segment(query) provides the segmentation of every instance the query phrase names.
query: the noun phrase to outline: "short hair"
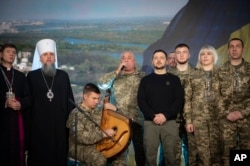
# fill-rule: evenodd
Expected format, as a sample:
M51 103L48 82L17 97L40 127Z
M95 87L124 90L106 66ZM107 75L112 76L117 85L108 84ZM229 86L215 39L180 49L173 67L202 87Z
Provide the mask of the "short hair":
M172 54L174 54L174 58L175 56L175 52L173 51L168 54L168 60L170 57L169 56Z
M177 48L186 47L187 47L189 51L190 49L190 48L187 44L183 43L181 43L175 46L175 51Z
M165 51L161 49L158 49L154 51L153 54L152 58L153 58L155 53L161 52L164 53L164 54L167 60L168 55L166 51L165 53Z
M121 57L125 54L123 53L130 53L135 59L135 56L133 52L129 50L127 51L125 51L120 54L120 58Z
M87 83L84 87L83 90L83 94L86 94L92 92L99 94L100 94L100 90L99 89L95 84L91 83Z
M202 64L201 66L200 60L200 56L202 52L206 49L211 51L214 59L214 65L216 65L218 60L218 55L216 50L213 46L209 45L206 45L202 46L202 47L199 52L198 57L197 63L196 66L197 68L201 68Z
M229 40L228 43L228 48L229 48L231 41L237 40L241 42L243 49L244 47L244 43L242 39L238 38L233 38Z
M7 48L15 48L13 49L17 50L17 48L14 44L10 43L4 43L4 44L0 46L0 52L5 52L3 51Z

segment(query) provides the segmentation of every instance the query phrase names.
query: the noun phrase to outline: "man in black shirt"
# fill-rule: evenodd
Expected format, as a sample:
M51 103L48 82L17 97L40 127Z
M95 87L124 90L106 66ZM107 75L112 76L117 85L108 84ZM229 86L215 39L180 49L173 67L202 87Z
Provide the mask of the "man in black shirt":
M145 119L144 124L144 146L146 157L146 165L155 165L157 158L157 154L160 143L162 144L164 151L164 156L166 165L171 166L176 166L176 158L175 156L177 148L178 136L178 123L176 123L176 119L178 112L182 109L184 102L184 91L181 84L179 77L176 76L167 72L166 66L167 64L167 53L162 50L156 50L153 55L152 63L155 71L151 74L146 76L141 80L138 91L138 103L141 110L143 114Z

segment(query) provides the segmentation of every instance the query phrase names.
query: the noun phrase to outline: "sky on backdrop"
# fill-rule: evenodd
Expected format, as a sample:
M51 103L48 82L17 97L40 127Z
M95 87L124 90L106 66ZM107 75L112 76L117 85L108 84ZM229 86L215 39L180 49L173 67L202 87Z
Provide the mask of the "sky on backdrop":
M113 18L126 17L149 16L173 16L186 4L188 0L39 0L41 1L33 0L1 0L0 5L0 19L64 19L78 19L101 18Z

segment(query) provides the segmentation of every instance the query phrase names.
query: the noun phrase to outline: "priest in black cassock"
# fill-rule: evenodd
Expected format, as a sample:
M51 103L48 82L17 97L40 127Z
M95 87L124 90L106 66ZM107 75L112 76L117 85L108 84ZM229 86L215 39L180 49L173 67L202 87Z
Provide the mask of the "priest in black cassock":
M25 152L26 148L25 144L27 131L25 127L27 114L27 109L30 105L30 95L28 87L28 83L24 73L21 72L13 68L13 63L16 57L16 46L10 43L6 43L1 46L0 55L1 60L0 69L0 165L5 166L25 166Z
M68 139L68 131L66 127L66 121L70 112L74 107L69 101L69 99L74 100L70 82L68 75L65 71L57 69L57 54L55 41L50 39L43 39L37 43L32 66L33 71L29 72L27 76L31 91L32 102L31 115L31 133L28 156L28 162L29 166L67 166Z

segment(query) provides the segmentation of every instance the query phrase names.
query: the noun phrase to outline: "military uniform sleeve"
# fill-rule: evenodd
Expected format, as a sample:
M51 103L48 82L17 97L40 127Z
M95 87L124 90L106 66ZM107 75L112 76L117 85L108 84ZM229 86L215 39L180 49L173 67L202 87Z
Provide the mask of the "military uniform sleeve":
M218 80L219 90L219 94L218 94L219 96L217 102L218 106L217 104L218 112L218 117L221 118L224 116L225 116L225 109L224 98L222 94L222 86L221 81L218 73Z
M77 135L77 144L87 145L91 145L95 144L99 141L103 139L102 131L98 128L100 127L95 126L95 124L85 117L84 116L81 112L80 114L76 109L71 112L67 121L67 127L69 128L70 134L70 139L74 140L76 135ZM77 118L77 123L76 120L76 116ZM77 134L76 132L77 130Z
M117 73L116 75L115 71L108 73L101 77L100 78L98 83L98 87L103 90L106 90L111 88L113 81L117 76Z
M250 115L250 102L248 98L245 102L245 109L241 111L243 118L249 117Z
M244 88L242 88L246 91L245 95L244 104L244 108L241 112L243 116L243 118L249 117L250 115L250 63L245 61L245 72L244 77L242 81L244 82Z
M184 107L184 111L183 115L185 120L186 120L186 124L191 124L192 122L192 108L191 104L192 96L192 91L191 82L190 78L188 79L187 79L185 83L186 83L184 88L185 100Z
M246 73L248 74L245 76L245 79L247 79L245 86L246 86L245 88L246 92L245 95L245 99L243 100L244 102L244 108L241 112L243 116L243 118L249 117L250 115L250 73Z

